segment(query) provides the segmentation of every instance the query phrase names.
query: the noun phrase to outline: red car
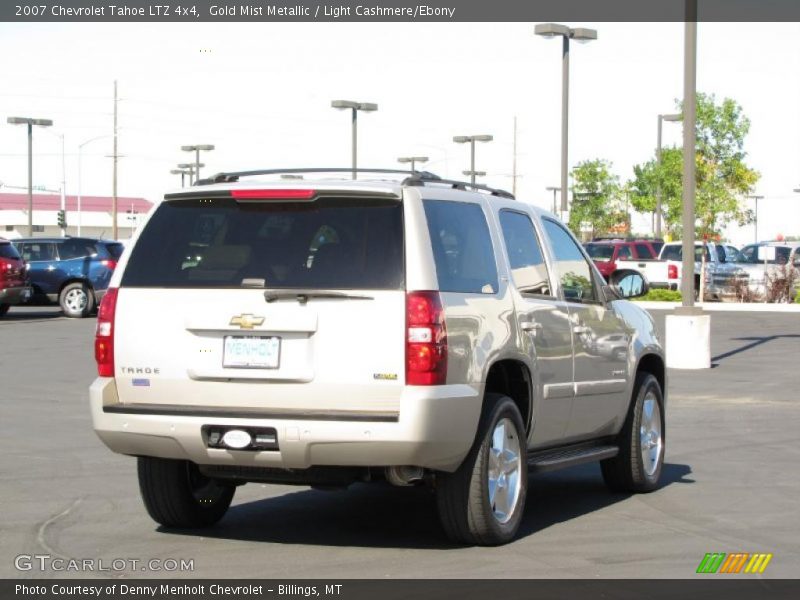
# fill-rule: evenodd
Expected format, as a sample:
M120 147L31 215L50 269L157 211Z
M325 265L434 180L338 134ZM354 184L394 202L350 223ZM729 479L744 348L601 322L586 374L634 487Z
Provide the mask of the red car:
M31 289L27 280L26 266L16 249L10 242L4 239L0 239L0 317L4 316L8 311L11 305L18 304L26 301L31 296Z
M654 244L660 243L647 240L621 241L617 240L604 240L602 241L595 241L585 244L585 248L600 272L606 280L617 269L616 261L628 259L655 259L658 255L658 250Z

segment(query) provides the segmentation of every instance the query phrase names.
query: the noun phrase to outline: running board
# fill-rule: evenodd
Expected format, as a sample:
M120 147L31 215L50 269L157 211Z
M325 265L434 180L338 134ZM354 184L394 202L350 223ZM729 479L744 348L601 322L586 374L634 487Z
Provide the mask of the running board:
M552 449L529 453L528 458L529 470L536 473L551 471L590 462L604 460L616 456L619 452L619 448L613 445L591 446L585 445Z

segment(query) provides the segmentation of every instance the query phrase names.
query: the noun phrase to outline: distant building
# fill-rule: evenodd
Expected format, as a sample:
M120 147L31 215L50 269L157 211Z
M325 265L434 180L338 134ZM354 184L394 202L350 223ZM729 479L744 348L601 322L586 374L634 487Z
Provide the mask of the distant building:
M79 213L77 196L66 196L66 207L67 235L103 238L109 239L112 235L112 197L82 196ZM0 193L0 237L11 239L28 236L28 197L26 193ZM33 236L59 236L61 231L58 225L58 212L61 207L60 194L33 194ZM118 197L118 239L128 239L154 204L142 198Z

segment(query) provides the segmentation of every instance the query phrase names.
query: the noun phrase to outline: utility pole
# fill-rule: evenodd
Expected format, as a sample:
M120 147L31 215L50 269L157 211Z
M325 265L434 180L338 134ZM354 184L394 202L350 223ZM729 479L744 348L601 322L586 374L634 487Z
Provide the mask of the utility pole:
M118 117L118 103L117 80L114 80L114 97L113 120L113 150L112 159L113 163L112 190L112 237L115 241L118 237L118 226L117 222L118 202L117 190L118 180L118 133L117 129Z
M513 122L514 123L513 134L513 152L512 175L512 194L516 197L517 179L518 175L517 174L517 118L515 114Z

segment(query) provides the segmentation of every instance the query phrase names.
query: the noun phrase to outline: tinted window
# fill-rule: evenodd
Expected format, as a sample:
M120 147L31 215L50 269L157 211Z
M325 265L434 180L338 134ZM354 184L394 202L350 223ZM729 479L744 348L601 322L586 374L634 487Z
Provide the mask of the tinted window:
M673 245L665 246L663 249L661 259L664 260L682 261L682 246L678 244ZM695 246L695 261L701 261L702 253L702 248L699 246ZM710 262L710 253L707 246L705 249L705 258L706 262Z
M628 260L632 258L631 248L628 246L620 246L617 253L617 260Z
M745 262L744 258L739 251L739 250L732 246L725 246L726 262L734 262L732 263Z
M123 244L119 243L108 243L104 246L114 260L118 260L121 256L125 248Z
M635 244L635 250L638 258L643 258L645 259L649 258L653 258L653 254L651 251L649 246L645 244Z
M612 259L614 252L614 247L609 244L598 244L590 243L585 246L588 253L593 260L598 261L607 262Z
M20 255L12 244L8 243L2 243L0 246L0 258L19 259Z
M545 261L532 222L528 216L514 211L504 210L500 212L500 221L514 284L522 292L551 295L549 280Z
M55 247L53 243L27 242L22 244L21 254L25 261L46 261L55 260Z
M123 286L154 287L237 287L245 285L280 288L398 289L404 286L402 205L398 202L375 199L322 198L311 202L237 202L231 199L184 200L163 203L156 211L133 248L122 281Z
M90 257L98 253L94 243L88 240L74 239L68 239L61 243L58 248L58 252L60 260L68 260L80 258Z
M549 219L544 219L544 228L553 249L561 283L565 298L570 301L585 302L591 302L597 299L593 283L592 270L589 264L581 252L578 244L566 230L563 226Z
M479 205L467 203L431 200L425 200L424 205L433 251L440 291L471 293L496 293L498 289L496 264L489 231L483 211Z

